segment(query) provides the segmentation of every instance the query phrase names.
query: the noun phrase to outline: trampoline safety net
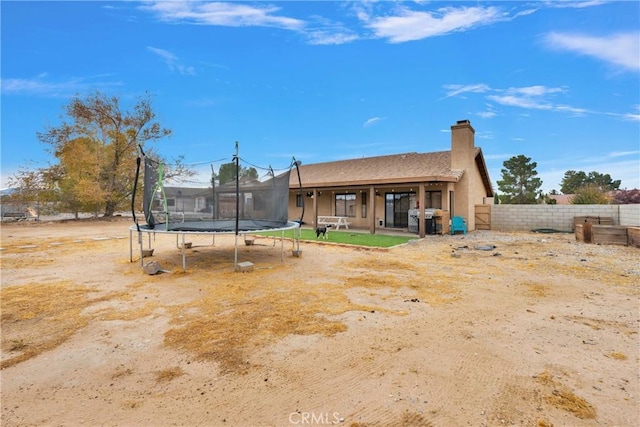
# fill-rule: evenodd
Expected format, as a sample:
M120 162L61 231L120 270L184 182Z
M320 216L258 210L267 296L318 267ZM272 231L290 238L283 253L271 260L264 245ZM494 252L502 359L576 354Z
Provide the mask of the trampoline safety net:
M291 169L277 175L271 170L266 179L238 178L230 182L219 185L215 182L207 188L196 189L190 188L188 208L176 204L177 199L167 198L163 181L163 164L145 157L144 164L144 176L143 207L147 228L170 231L219 232L242 232L285 227L288 221L289 183Z

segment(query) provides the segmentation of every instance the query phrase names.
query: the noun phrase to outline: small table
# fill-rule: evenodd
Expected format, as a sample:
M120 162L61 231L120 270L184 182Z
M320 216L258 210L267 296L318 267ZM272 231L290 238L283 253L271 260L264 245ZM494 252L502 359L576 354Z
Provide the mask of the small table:
M337 216L318 216L317 223L319 225L326 225L324 226L330 225L337 230L343 225L347 230L349 227L349 222L347 221L347 217Z

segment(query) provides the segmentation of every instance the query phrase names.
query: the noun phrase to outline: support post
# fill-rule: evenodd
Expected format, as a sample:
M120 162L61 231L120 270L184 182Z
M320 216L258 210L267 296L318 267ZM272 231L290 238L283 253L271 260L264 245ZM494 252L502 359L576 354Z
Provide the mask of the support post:
M418 228L419 232L419 237L424 239L426 232L425 227L426 229L425 202L425 184L420 182L418 191L419 191L418 197L419 211L419 224Z
M369 191L369 212L367 212L369 216L369 230L370 234L375 234L376 228L376 199L375 190L374 186L370 186Z

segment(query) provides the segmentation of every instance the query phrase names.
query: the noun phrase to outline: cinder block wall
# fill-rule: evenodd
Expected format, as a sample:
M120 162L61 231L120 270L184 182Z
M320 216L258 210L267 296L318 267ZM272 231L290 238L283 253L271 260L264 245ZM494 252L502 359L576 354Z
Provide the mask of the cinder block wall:
M529 230L541 228L549 228L569 232L573 230L574 216L593 216L612 217L614 225L640 226L640 205L520 205L503 204L491 206L491 229L501 231Z
M640 226L640 204L631 204L629 205L618 205L620 209L620 225L635 226Z

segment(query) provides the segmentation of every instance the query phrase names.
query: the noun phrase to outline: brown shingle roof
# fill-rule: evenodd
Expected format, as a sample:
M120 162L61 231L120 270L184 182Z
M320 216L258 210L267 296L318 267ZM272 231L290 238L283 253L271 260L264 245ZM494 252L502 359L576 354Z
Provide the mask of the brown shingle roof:
M446 151L426 153L408 153L346 160L312 164L300 166L300 176L303 187L321 187L406 183L432 181L443 181L456 182L461 178L463 170L451 170L451 151ZM291 188L299 187L297 175L294 171L291 175Z

